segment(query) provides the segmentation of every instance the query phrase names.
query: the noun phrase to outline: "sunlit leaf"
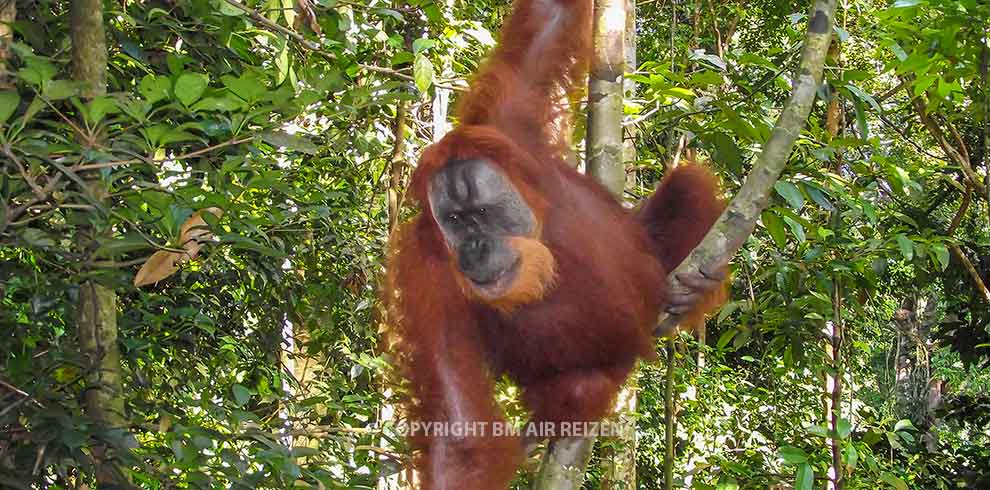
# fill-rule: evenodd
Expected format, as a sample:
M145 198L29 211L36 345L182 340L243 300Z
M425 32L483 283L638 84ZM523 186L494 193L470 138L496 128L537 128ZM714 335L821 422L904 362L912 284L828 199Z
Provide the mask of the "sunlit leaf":
M209 82L207 75L196 73L184 73L177 78L173 90L177 99L185 105L189 106L198 100L203 94Z

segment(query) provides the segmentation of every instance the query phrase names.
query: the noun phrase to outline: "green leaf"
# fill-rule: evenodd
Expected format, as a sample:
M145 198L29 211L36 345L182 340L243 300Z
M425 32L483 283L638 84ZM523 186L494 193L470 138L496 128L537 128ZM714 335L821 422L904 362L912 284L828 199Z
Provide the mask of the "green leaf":
M19 231L20 238L30 246L42 248L53 247L56 242L43 231L36 228L25 228Z
M99 242L99 247L95 252L95 256L108 258L135 251L147 249L151 247L144 236L136 232L130 232L118 237L102 239Z
M95 98L88 103L88 113L90 121L94 123L98 123L108 114L119 113L119 107L116 99L111 97L104 96Z
M914 245L912 241L907 237L903 234L899 234L895 237L901 252L902 256L907 260L912 260L914 253Z
M739 332L735 327L724 332L720 336L718 340L716 345L717 349L721 350L725 348Z
M844 455L844 459L845 465L849 467L854 469L857 465L859 457L858 452L852 444L850 444L845 448Z
M797 470L795 478L794 490L811 490L814 480L814 471L809 463L802 463Z
M313 155L319 153L319 147L307 139L299 135L291 135L282 131L268 131L261 134L262 140L271 145L277 147L284 147L291 150Z
M255 75L249 72L239 77L235 77L228 75L222 76L223 85L234 94L249 103L254 103L263 98L269 90L265 82Z
M783 219L797 239L801 243L806 242L806 236L805 232L804 227L799 221L788 216L784 216Z
M423 93L427 92L434 82L435 74L434 68L432 62L425 56L421 55L417 55L413 67L414 79L418 90Z
M237 406L242 406L246 404L251 398L251 394L250 390L246 387L240 384L235 384L232 386L232 390Z
M200 98L203 94L208 85L209 81L208 77L204 74L192 73L184 73L177 78L173 91L175 95L184 105L189 106Z
M908 485L901 478L897 477L890 473L885 472L881 476L881 480L889 485L896 490L908 490Z
M221 15L234 17L246 15L245 11L229 3L224 0L220 0L216 3L219 3L218 10Z
M768 209L761 214L761 220L777 246L779 248L783 249L786 245L786 232L785 232L783 220L773 212Z
M412 45L413 53L417 55L421 53L426 51L435 45L435 41L431 39L425 38L418 38L413 41Z
M151 75L147 75L141 79L138 89L140 94L151 104L168 97L171 82L168 77Z
M57 72L57 68L45 59L37 56L32 56L25 59L26 66L20 69L17 74L19 78L35 86L40 86L52 79Z
M20 95L15 91L10 90L6 91L0 91L0 123L5 123L16 110L20 101Z
M843 439L847 438L851 432L852 428L851 424L849 420L845 418L840 418L837 423L837 434L838 438Z
M713 136L714 143L716 151L714 156L717 161L726 165L726 167L735 173L741 173L743 161L740 150L733 139L728 135L721 132L717 132Z
M224 94L224 97L207 97L200 100L193 105L191 109L198 112L202 111L207 112L212 111L231 112L240 110L244 108L245 102L229 94Z
M936 243L931 245L930 253L933 254L939 266L941 271L945 271L948 266L950 262L950 258L949 251L945 245L940 243Z
M777 193L786 200L791 207L796 210L800 210L804 204L804 196L794 184L786 181L779 181L774 184L774 187Z
M296 458L302 457L313 456L320 453L317 449L305 446L296 446L291 449L291 457Z
M799 448L792 446L781 446L778 451L779 455L784 459L784 461L790 464L797 464L806 463L808 459L806 452Z
M894 431L911 430L917 430L913 423L908 419L901 419L896 423L894 427Z
M816 185L808 183L804 183L803 187L805 191L811 198L814 202L827 211L832 211L836 208L828 198L824 190Z
M913 86L913 90L915 97L919 96L927 90L934 82L940 78L937 74L923 74L915 79Z
M723 475L720 479L715 489L716 490L738 490L739 486L738 481L731 477Z

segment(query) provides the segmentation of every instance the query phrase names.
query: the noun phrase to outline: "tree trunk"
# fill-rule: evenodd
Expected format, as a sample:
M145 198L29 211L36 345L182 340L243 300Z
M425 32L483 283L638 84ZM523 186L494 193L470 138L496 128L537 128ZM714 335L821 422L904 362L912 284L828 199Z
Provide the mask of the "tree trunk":
M626 0L595 0L593 20L593 49L589 77L589 92L586 149L586 172L604 185L620 199L626 183L623 155L622 123L623 107L623 75L625 67L624 34L626 27ZM560 490L580 488L584 478L586 467L592 455L595 437L586 437L561 439L550 443L533 487L539 490Z
M591 457L595 439L591 437L572 437L555 440L549 443L545 457L533 486L533 490L565 490L581 488L584 478L587 465Z
M638 400L638 369L635 369L618 395L614 411L614 422L623 429L618 437L608 445L603 447L601 452L602 468L601 489L606 490L632 490L636 488L636 444L635 431ZM637 67L636 46L636 13L634 0L625 0L626 16L624 39L624 53L626 70L633 70ZM623 167L626 173L626 189L634 189L636 185L636 172L632 169L636 161L635 126L631 125L622 128L625 136L622 142ZM632 78L624 77L623 84L623 100L632 100L636 94L636 82Z
M909 419L915 426L923 428L928 425L929 413L928 409L931 347L929 340L930 329L933 321L935 301L934 297L923 298L912 295L904 299L899 310L894 314L893 321L897 334L895 347L897 355L895 361L896 365L894 390L895 394L895 410L899 418Z
M842 385L843 374L842 363L842 348L844 333L844 326L841 316L841 291L838 279L834 280L833 308L833 318L825 324L827 335L825 346L826 358L835 374L825 373L825 410L824 417L831 430L832 435L829 441L832 461L828 476L827 486L828 490L841 490L843 486L843 466L841 458L841 443L836 435L841 415Z
M15 0L0 0L0 90L5 89L13 88L13 77L7 66L10 54L10 44L12 41L12 31L10 24L16 19L16 4Z
M625 55L624 36L626 25L626 0L596 0L595 4L592 59L590 68L586 157L587 173L602 183L614 194L621 196L626 180L623 158L622 120L623 110L623 76L625 68Z
M72 0L70 8L70 32L72 44L71 56L72 72L73 78L84 85L83 94L84 98L91 98L106 95L106 72L107 54L105 34L103 22L103 6L101 0Z
M90 278L81 284L77 309L77 325L80 342L80 350L87 369L87 388L85 392L85 412L95 423L105 429L124 427L125 422L122 390L120 356L118 343L116 291ZM103 17L103 6L101 0L72 0L70 7L71 65L73 79L83 84L82 95L86 98L98 97L106 94L106 68L107 56ZM104 485L120 484L122 478L105 444L92 447L97 483ZM77 243L83 252L83 259L88 261L87 252L94 249L97 236L102 232L99 227L85 226L78 229ZM107 202L107 188L97 172L82 176L87 187L82 190L101 202Z

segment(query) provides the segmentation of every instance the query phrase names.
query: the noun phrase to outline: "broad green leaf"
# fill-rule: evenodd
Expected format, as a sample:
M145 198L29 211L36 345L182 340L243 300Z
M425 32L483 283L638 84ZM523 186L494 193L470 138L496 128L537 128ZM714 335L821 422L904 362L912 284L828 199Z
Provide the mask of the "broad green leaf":
M146 100L152 104L160 100L167 98L171 87L171 82L168 77L151 75L146 75L141 81L138 88L140 93Z
M837 427L836 429L838 438L843 439L847 438L851 432L852 428L851 424L849 420L845 418L840 418L837 423Z
M717 349L721 350L725 348L739 332L739 329L735 328L731 328L721 334L718 340L716 345Z
M941 271L945 271L950 262L950 256L948 248L943 244L937 243L931 245L931 249L930 251L934 256Z
M15 112L20 101L20 96L15 90L8 90L6 91L0 91L0 123L6 122L14 112Z
M414 79L418 90L423 93L427 92L434 82L435 74L434 68L432 62L425 56L421 55L417 55L413 67Z
M908 419L901 419L896 423L894 427L894 431L913 430L917 430L913 423Z
M118 102L115 98L105 96L95 98L88 103L88 112L89 118L92 123L99 123L107 114L111 114L119 112Z
M832 211L836 208L828 198L825 191L816 185L807 183L803 183L803 187L805 191L811 198L814 202L827 211Z
M426 51L435 45L435 41L431 39L427 38L418 38L413 41L412 45L413 53L416 55Z
M885 472L881 476L881 480L889 485L896 490L908 490L908 485L900 478L890 473Z
M232 392L235 398L235 400L238 406L243 406L251 399L251 394L250 390L246 387L240 384L234 384L232 387Z
M767 210L762 213L761 218L762 223L770 234L778 248L783 249L786 245L786 234L783 221L780 217L770 210Z
M784 216L783 219L797 239L801 243L806 242L806 235L804 227L798 220L794 219L789 216Z
M731 477L727 476L722 476L719 481L717 485L715 490L739 490L739 485L737 480Z
M716 151L715 160L724 164L728 168L735 173L741 173L743 161L740 150L733 139L728 135L722 132L716 132L712 137Z
M902 255L906 260L912 260L914 253L914 244L908 237L903 234L899 234L895 237Z
M242 16L246 14L245 10L240 9L226 1L222 0L218 1L219 6L218 10L221 15L234 17L238 16Z
M940 78L937 74L924 74L919 76L914 80L913 89L915 96L919 96L925 92L934 82Z
M198 100L203 94L208 85L209 81L208 77L203 74L186 72L179 76L175 82L174 91L176 98L185 105L189 106Z
M191 109L195 111L213 111L230 112L245 109L245 102L229 94L225 94L221 97L205 97L194 104Z
M275 80L276 85L281 85L284 81L288 79L291 66L290 56L288 44L282 39L278 54L275 59L275 64L277 69L276 82Z
M43 230L35 228L24 228L19 231L19 238L32 247L46 248L55 246L56 242Z
M291 135L282 131L267 131L261 135L262 140L271 145L277 147L284 147L291 150L302 152L307 154L314 155L319 152L319 147L301 135Z
M778 451L779 455L783 458L785 462L792 464L797 464L806 463L808 459L807 453L802 449L792 446L781 446Z
M848 444L846 447L843 455L845 464L848 467L854 469L856 468L858 462L859 456L858 452L852 444Z
M786 200L791 207L796 210L800 210L804 204L804 197L796 185L786 181L779 181L774 184L774 187L777 193Z
M807 462L799 465L796 474L795 479L794 490L811 490L814 480L814 472L811 465Z
M52 80L44 86L43 95L50 101L60 100L79 95L84 85L78 82L70 80Z
M235 77L228 75L222 76L223 85L234 94L249 103L254 103L263 98L268 92L268 88L265 82L255 75L251 73L246 73L239 77Z
M24 59L26 66L17 72L18 77L32 85L39 86L52 79L57 72L57 67L42 57L32 56Z

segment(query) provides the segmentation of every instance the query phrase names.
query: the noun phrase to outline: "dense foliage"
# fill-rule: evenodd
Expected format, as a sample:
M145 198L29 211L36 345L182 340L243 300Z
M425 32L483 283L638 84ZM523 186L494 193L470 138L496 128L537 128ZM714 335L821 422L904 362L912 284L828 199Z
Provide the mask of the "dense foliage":
M395 427L387 354L377 338L381 319L375 299L382 259L409 163L443 128L447 105L489 47L506 7L502 1L160 0L103 3L109 59L106 96L84 97L70 67L69 1L17 0L10 45L0 65L0 244L0 488L82 488L93 483L102 450L129 484L142 488L373 488L395 474L408 455ZM817 105L755 234L734 261L732 300L708 326L706 343L684 334L675 345L675 364L643 365L639 382L637 467L639 488L663 487L665 369L672 368L676 403L675 488L823 488L832 461L827 376L842 381L835 422L845 488L985 488L990 482L990 239L990 37L990 4L973 0L854 0L840 6L837 40ZM637 129L634 197L648 193L670 162L692 152L713 162L731 196L751 167L789 91L805 23L805 1L639 2L637 95L627 102L627 127ZM94 422L85 404L91 363L80 348L77 304L84 281L95 281L116 291L124 425L113 428ZM134 286L139 269L170 252L188 252L190 220L199 223L203 247L156 283ZM588 488L599 482L602 453L589 469ZM521 417L510 386L503 396L512 416Z

